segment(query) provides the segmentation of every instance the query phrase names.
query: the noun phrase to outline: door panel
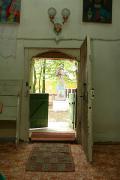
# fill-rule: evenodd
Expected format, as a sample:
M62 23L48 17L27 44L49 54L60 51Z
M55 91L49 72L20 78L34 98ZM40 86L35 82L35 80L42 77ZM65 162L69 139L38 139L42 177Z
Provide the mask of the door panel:
M29 117L30 121L30 128L35 128L48 127L48 100L49 94L39 94L35 93L37 94L30 94L30 119Z
M82 144L82 145L88 161L92 161L92 146L93 142L92 135L92 98L90 97L91 93L91 88L92 90L91 83L91 68L90 49L90 41L88 37L87 37L81 46L80 51L80 62L78 62L78 80L77 99L77 138L78 142Z
M69 122L69 126L74 129L75 129L76 125L76 92L72 93L69 93L69 119L70 117Z

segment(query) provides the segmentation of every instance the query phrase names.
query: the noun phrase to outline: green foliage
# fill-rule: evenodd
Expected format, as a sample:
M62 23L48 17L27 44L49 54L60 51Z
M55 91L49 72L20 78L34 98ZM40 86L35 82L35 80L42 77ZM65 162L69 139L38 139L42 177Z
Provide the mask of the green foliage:
M33 79L37 81L33 82L33 86L35 86L36 91L39 92L51 92L51 90L54 94L56 90L56 86L58 78L56 74L57 70L62 66L64 70L64 80L67 88L76 88L76 79L77 63L76 61L64 60L56 60L34 59L34 64L32 68L34 68L34 77Z

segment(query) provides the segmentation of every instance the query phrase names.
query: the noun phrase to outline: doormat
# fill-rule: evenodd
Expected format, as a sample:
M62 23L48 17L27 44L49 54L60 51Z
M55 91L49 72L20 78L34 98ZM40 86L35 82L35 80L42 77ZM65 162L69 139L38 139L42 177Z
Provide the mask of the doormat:
M57 143L43 143L35 146L30 154L30 155L26 164L26 171L31 171L48 172L70 172L75 171L75 167L72 155L70 146L69 144Z

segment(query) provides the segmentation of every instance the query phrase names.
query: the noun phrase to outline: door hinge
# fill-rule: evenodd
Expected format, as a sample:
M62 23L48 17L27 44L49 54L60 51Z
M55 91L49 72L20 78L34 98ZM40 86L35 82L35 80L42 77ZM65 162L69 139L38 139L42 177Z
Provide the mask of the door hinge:
M95 95L95 92L93 87L90 91L90 95L91 99L94 99Z

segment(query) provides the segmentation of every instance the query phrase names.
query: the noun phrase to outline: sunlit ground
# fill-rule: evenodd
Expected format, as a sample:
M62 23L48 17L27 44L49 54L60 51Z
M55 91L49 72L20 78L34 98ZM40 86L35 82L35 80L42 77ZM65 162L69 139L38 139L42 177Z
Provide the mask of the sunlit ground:
M63 132L68 131L66 132L70 131L73 131L72 127L71 129L70 126L70 119L69 108L69 104L67 100L65 101L53 101L53 105L49 106L48 119L48 127L40 128L33 128L29 130L31 131L35 131L39 132L44 131L51 131L49 132L58 131L60 132L65 131Z

